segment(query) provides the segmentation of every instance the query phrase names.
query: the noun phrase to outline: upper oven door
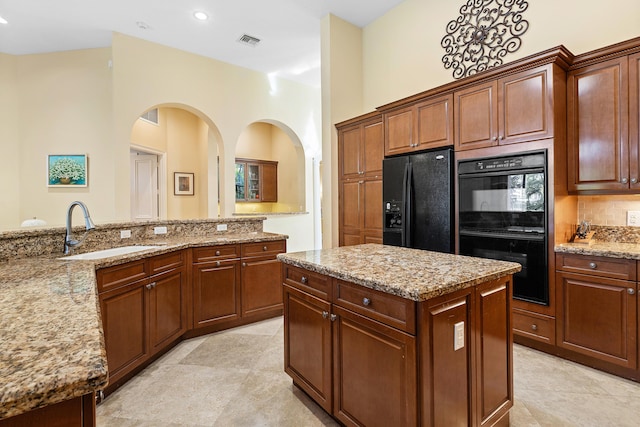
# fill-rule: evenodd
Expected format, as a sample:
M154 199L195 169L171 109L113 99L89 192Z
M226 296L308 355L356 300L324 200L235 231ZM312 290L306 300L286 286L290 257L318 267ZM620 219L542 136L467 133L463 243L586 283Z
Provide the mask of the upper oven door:
M511 170L483 170L470 173L460 173L459 178L459 231L523 233L545 234L546 187L544 166L535 168L515 168ZM458 170L464 171L465 167Z

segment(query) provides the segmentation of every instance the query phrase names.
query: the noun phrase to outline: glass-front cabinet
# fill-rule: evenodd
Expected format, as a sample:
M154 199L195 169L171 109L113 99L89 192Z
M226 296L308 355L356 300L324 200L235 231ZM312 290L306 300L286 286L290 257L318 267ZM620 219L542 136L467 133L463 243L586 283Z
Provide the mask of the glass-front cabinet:
M251 159L242 159L236 158L235 169L235 181L236 201L241 202L277 202L277 162Z

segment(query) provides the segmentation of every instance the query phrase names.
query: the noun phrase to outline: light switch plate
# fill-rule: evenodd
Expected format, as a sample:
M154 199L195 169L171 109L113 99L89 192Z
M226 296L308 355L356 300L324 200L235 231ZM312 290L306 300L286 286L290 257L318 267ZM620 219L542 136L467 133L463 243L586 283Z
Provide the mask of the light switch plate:
M219 231L227 231L227 224L217 224L216 228L218 232Z
M627 211L627 225L630 226L640 226L640 211Z
M465 342L465 338L464 321L460 322L459 322L454 325L454 351L456 351L464 347Z

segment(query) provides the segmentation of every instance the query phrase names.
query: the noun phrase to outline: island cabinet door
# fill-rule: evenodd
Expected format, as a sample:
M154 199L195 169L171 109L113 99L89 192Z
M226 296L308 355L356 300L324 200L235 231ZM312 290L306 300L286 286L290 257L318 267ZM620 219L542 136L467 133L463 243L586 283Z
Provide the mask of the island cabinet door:
M438 427L453 426L473 426L472 405L473 398L471 378L471 323L472 289L466 289L452 294L436 298L420 303L418 308L419 342L419 356L421 387L421 425L426 426Z
M282 290L281 273L282 263L273 257L259 258L243 259L241 272L242 294L241 298L242 312L242 316L245 317L263 314L282 310L283 305L282 298Z
M240 260L223 260L204 263L194 264L192 272L194 328L198 328L216 324L222 322L240 319L241 310L240 301Z
M415 337L334 305L332 309L334 366L334 416L342 423L347 426L385 427L390 426L417 426L417 390L416 341Z
M331 336L332 332L330 314L331 306L328 302L285 284L284 289L284 304L285 372L293 378L295 384L307 393L328 413L332 413L332 341Z
M512 277L508 276L479 285L475 289L475 323L472 338L475 342L472 347L475 351L475 366L474 385L477 409L475 411L478 420L473 424L479 426L492 425L509 418L508 410L513 406L513 366L512 349L513 345L511 312L512 290Z

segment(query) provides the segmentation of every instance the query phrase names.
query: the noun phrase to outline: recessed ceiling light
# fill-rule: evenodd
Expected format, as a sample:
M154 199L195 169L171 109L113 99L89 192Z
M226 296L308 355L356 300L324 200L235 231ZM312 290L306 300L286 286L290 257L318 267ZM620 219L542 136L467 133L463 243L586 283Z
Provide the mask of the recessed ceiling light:
M8 21L6 20L1 16L0 17L0 24L8 24Z
M204 21L208 20L209 17L208 14L202 11L195 11L193 15L197 20Z

